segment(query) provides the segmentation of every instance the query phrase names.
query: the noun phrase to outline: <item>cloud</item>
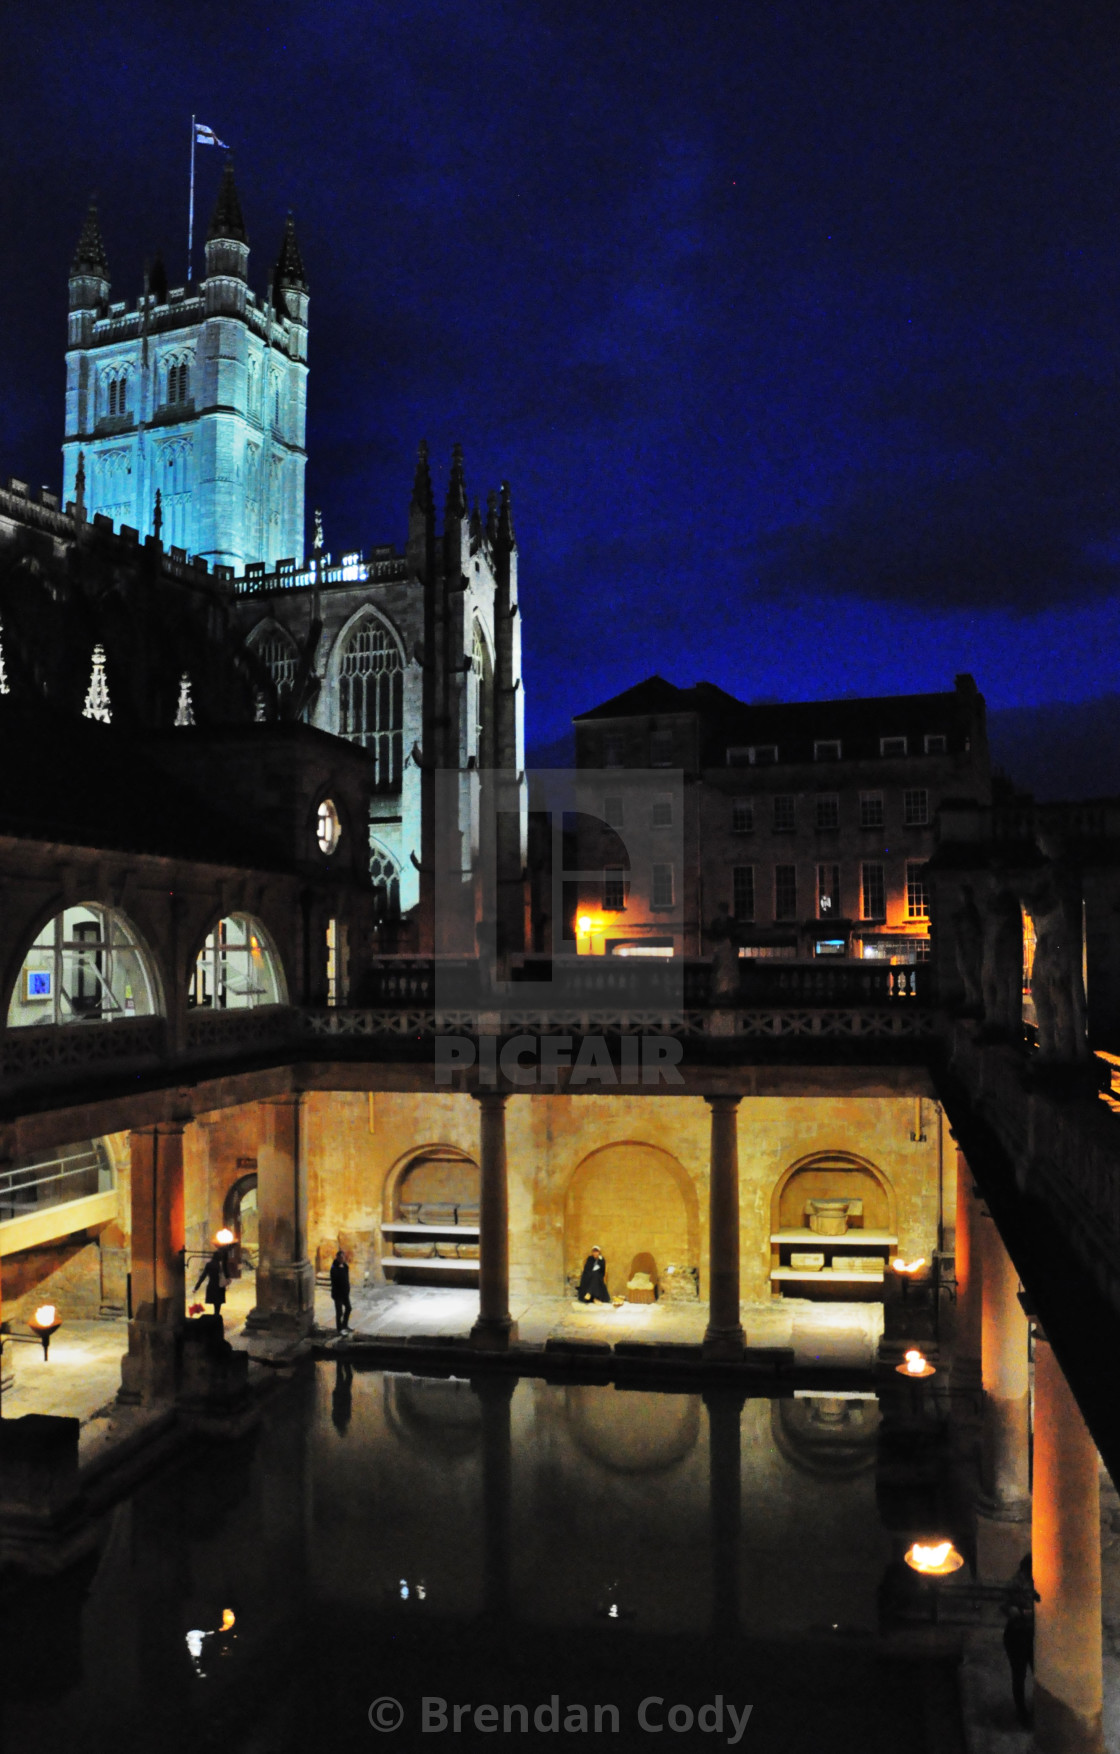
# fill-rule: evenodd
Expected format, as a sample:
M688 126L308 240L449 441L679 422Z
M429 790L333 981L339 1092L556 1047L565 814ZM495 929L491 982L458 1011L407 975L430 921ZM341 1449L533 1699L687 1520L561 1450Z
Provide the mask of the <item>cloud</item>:
M892 393L873 410L883 447L896 435L896 459L862 473L845 499L760 541L756 557L765 587L943 607L997 607L1023 614L1105 595L1120 585L1120 386L1078 372L1034 384L958 383Z

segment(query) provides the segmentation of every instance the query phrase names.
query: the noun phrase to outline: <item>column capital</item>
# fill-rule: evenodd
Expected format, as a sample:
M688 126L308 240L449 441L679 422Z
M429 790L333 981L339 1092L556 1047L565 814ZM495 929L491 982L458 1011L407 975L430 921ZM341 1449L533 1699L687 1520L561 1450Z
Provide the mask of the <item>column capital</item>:
M497 1109L503 1109L511 1093L504 1091L485 1091L473 1090L470 1094L474 1100L484 1107L488 1106Z
M741 1093L718 1093L705 1095L704 1100L714 1109L725 1109L736 1110L743 1099Z

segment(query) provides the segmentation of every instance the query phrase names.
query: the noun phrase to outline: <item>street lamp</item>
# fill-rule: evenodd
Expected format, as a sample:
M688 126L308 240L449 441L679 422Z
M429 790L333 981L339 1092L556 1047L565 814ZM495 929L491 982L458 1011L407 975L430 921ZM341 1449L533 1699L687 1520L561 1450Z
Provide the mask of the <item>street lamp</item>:
M48 1361L50 1339L62 1324L54 1304L44 1304L38 1308L28 1324L43 1347L44 1360Z

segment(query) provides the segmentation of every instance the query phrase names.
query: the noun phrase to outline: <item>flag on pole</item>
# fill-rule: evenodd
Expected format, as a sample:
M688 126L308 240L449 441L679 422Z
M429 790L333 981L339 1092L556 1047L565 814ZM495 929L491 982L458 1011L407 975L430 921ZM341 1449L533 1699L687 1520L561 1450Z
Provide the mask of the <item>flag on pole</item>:
M194 139L197 145L212 146L229 150L227 144L219 139L213 129L206 125L195 122L194 128Z

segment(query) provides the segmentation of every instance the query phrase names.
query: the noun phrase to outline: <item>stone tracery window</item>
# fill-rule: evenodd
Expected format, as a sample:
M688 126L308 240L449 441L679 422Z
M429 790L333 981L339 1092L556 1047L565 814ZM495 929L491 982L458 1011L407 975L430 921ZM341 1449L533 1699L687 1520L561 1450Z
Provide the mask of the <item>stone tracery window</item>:
M274 623L261 628L252 634L250 643L254 652L267 668L272 678L278 702L282 705L291 694L295 684L298 662L298 652L295 642L284 629Z
M388 629L370 615L356 624L346 638L339 661L340 734L368 750L374 758L376 785L381 789L398 789L401 783L403 702L403 672L400 650Z
M374 914L377 921L397 917L400 911L399 876L399 866L389 853L371 838L370 845L370 876L374 894Z
M214 1010L245 1009L285 1002L283 975L279 960L264 930L257 921L246 915L234 914L222 919L208 935L197 959L188 996L188 1006Z
M46 925L26 954L8 1009L8 1027L117 1021L159 1012L156 988L148 960L130 924L118 912L90 903L67 908Z

